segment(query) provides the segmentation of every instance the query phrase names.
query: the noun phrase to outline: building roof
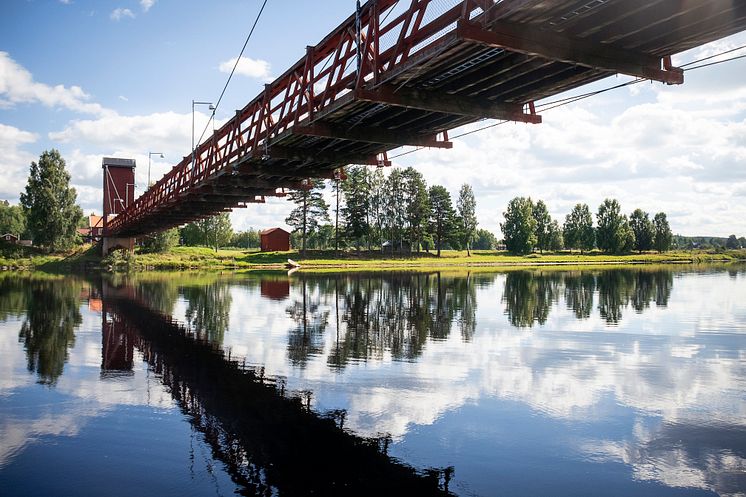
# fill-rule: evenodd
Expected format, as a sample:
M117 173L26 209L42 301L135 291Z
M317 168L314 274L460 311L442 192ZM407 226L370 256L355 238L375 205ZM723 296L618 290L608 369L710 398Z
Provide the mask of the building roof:
M116 158L104 157L102 163L102 168L109 167L115 167L136 168L136 161L133 159Z
M289 235L290 233L283 229L278 227L273 227L275 228L269 228L264 230L260 232L260 235L266 235L279 230L280 231L284 233Z
M19 239L19 236L16 235L11 233L6 233L2 235L0 235L1 239L9 236L14 238Z
M90 228L103 227L103 218L102 216L98 216L94 214L92 214L88 216L88 227Z

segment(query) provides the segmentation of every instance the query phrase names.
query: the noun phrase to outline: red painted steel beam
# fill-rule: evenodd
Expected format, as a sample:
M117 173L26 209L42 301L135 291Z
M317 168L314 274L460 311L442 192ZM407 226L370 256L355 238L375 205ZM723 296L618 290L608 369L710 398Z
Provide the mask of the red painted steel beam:
M493 22L487 30L480 24L460 19L457 26L457 36L462 40L511 51L590 68L659 81L669 84L682 84L684 80L682 69L673 67L662 70L662 58L617 48L610 45L596 44L585 40L538 29L529 25L500 21Z
M482 119L494 119L537 124L542 122L541 115L523 113L523 105L490 102L484 99L478 99L430 91L406 88L396 88L390 85L380 85L374 89L356 89L354 95L357 100L379 103L400 107L450 114L469 116Z
M451 141L438 141L435 135L424 136L420 135L413 135L381 128L369 127L349 128L321 123L313 123L315 124L294 126L289 130L292 134L360 142L400 146L410 146L451 149L453 145Z

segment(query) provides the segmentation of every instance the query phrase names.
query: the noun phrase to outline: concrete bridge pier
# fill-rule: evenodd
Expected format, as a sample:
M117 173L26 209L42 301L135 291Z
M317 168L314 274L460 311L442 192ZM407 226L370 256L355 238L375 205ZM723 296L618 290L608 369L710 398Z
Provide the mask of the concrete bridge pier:
M104 256L108 255L112 250L119 249L127 250L130 254L134 253L135 242L135 238L127 237L108 237L104 236L102 239L102 251Z

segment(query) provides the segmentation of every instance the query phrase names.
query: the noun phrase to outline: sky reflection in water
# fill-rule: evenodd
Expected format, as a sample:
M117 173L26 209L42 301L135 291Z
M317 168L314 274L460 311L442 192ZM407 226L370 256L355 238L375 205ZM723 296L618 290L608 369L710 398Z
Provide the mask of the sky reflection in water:
M39 472L38 461L56 457L83 465L50 464L47 490L66 484L109 490L134 473L143 493L203 493L296 494L307 488L323 489L342 476L317 468L308 473L283 447L294 444L270 418L245 416L230 399L249 389L273 407L286 424L298 425L349 458L366 458L393 482L468 495L744 495L746 489L746 273L743 268L642 268L595 271L512 271L501 273L416 273L244 276L143 274L132 278L94 279L0 275L0 487L18 489L18 495L35 494L20 482ZM184 324L191 336L220 350L250 372L249 384L198 348L187 355L204 357L199 366L169 355L175 344L158 342L171 328L153 310ZM236 380L213 390L200 378L216 372ZM275 437L257 440L234 425L260 425ZM305 417L306 407L349 434L339 439L327 425ZM390 456L380 461L360 444ZM306 484L288 484L292 474L305 477Z

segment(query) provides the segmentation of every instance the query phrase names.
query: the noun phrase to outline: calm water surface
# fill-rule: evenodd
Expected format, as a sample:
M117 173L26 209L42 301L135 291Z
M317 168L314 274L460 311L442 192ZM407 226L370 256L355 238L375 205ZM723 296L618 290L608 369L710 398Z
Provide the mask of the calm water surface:
M598 269L596 270L293 275L145 274L128 277L89 277L0 274L0 496L100 495L410 495L519 496L746 496L746 266Z

